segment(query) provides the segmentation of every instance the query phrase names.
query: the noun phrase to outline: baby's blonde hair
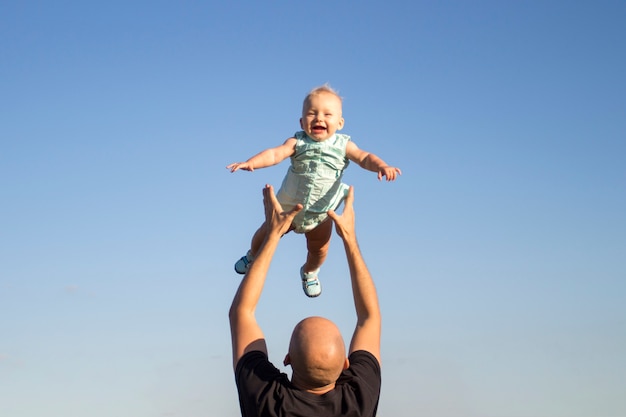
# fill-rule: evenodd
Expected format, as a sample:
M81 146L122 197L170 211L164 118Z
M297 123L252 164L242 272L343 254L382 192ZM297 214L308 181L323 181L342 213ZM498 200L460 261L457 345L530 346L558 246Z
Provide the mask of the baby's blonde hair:
M342 102L343 100L336 90L331 87L329 83L326 83L322 85L314 88L308 93L303 102L303 107L305 107L308 100L313 96L322 93L329 93L334 95Z

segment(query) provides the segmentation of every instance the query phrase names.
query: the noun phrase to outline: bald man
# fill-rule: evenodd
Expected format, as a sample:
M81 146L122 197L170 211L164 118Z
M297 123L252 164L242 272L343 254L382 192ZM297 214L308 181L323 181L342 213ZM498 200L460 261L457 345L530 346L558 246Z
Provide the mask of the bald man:
M343 240L350 272L357 321L347 357L344 341L338 327L331 321L321 317L309 317L299 322L293 331L284 364L292 367L291 380L268 360L267 348L263 333L255 318L255 312L272 258L282 235L287 232L295 215L302 209L301 204L285 213L276 199L272 186L267 185L263 191L267 232L262 246L248 272L244 277L233 300L229 313L235 374L242 417L292 416L296 417L375 416L380 392L380 352L381 318L375 286L363 259L356 239L353 204L354 192L351 186L342 215L337 215L333 210L328 213L337 233Z

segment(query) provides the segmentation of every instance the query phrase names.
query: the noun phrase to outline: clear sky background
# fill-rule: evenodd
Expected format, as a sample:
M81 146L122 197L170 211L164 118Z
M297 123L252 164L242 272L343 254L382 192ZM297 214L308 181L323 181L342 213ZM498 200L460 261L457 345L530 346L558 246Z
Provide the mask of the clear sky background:
M0 415L7 417L76 416L103 417L168 417L237 416L239 412L231 363L227 310L241 278L232 269L262 218L262 186L267 183L279 186L289 163L258 171L230 173L224 166L281 143L298 129L302 98L312 87L328 82L344 97L345 129L358 146L401 168L404 174L394 183L378 182L374 174L351 164L344 181L354 186L359 243L377 284L384 317L382 350L383 382L379 417L626 417L626 3L622 1L277 1L273 2L131 1L5 1L0 3ZM355 320L343 248L336 235L320 275L325 293L313 301L302 294L298 272L306 254L304 236L289 234L279 246L258 311L272 359L281 370L291 328L306 315L322 315L335 320L349 340Z

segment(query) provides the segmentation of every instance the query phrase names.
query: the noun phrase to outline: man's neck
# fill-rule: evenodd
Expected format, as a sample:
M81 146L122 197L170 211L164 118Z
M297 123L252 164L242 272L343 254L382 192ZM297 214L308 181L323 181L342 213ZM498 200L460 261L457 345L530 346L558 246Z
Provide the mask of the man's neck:
M297 388L301 390L306 391L310 393L318 395L322 395L334 389L336 385L335 382L330 384L319 387L315 387L310 385L311 384L302 383L302 381L299 381L297 377L292 377L292 384Z

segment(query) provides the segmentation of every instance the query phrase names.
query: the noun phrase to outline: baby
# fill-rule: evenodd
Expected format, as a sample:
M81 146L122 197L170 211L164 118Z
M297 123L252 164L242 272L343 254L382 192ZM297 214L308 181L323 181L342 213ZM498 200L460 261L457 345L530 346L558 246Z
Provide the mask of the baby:
M299 271L304 293L309 297L318 297L321 293L321 284L318 277L319 270L327 255L332 232L332 223L328 218L327 211L336 210L347 195L349 186L341 182L343 173L351 160L369 171L377 172L379 181L384 177L389 181L394 181L401 173L401 169L387 165L380 157L360 149L347 135L336 133L344 127L342 112L342 98L327 84L313 89L304 99L300 124L302 130L286 140L282 145L264 150L244 162L233 163L225 167L232 172L239 170L253 171L257 169L275 165L290 157L291 165L276 196L285 212L302 203L303 208L294 219L290 229L298 233L305 234L308 251L306 261ZM250 248L247 253L236 262L235 271L240 274L245 274L259 249L266 234L264 222L253 235Z

